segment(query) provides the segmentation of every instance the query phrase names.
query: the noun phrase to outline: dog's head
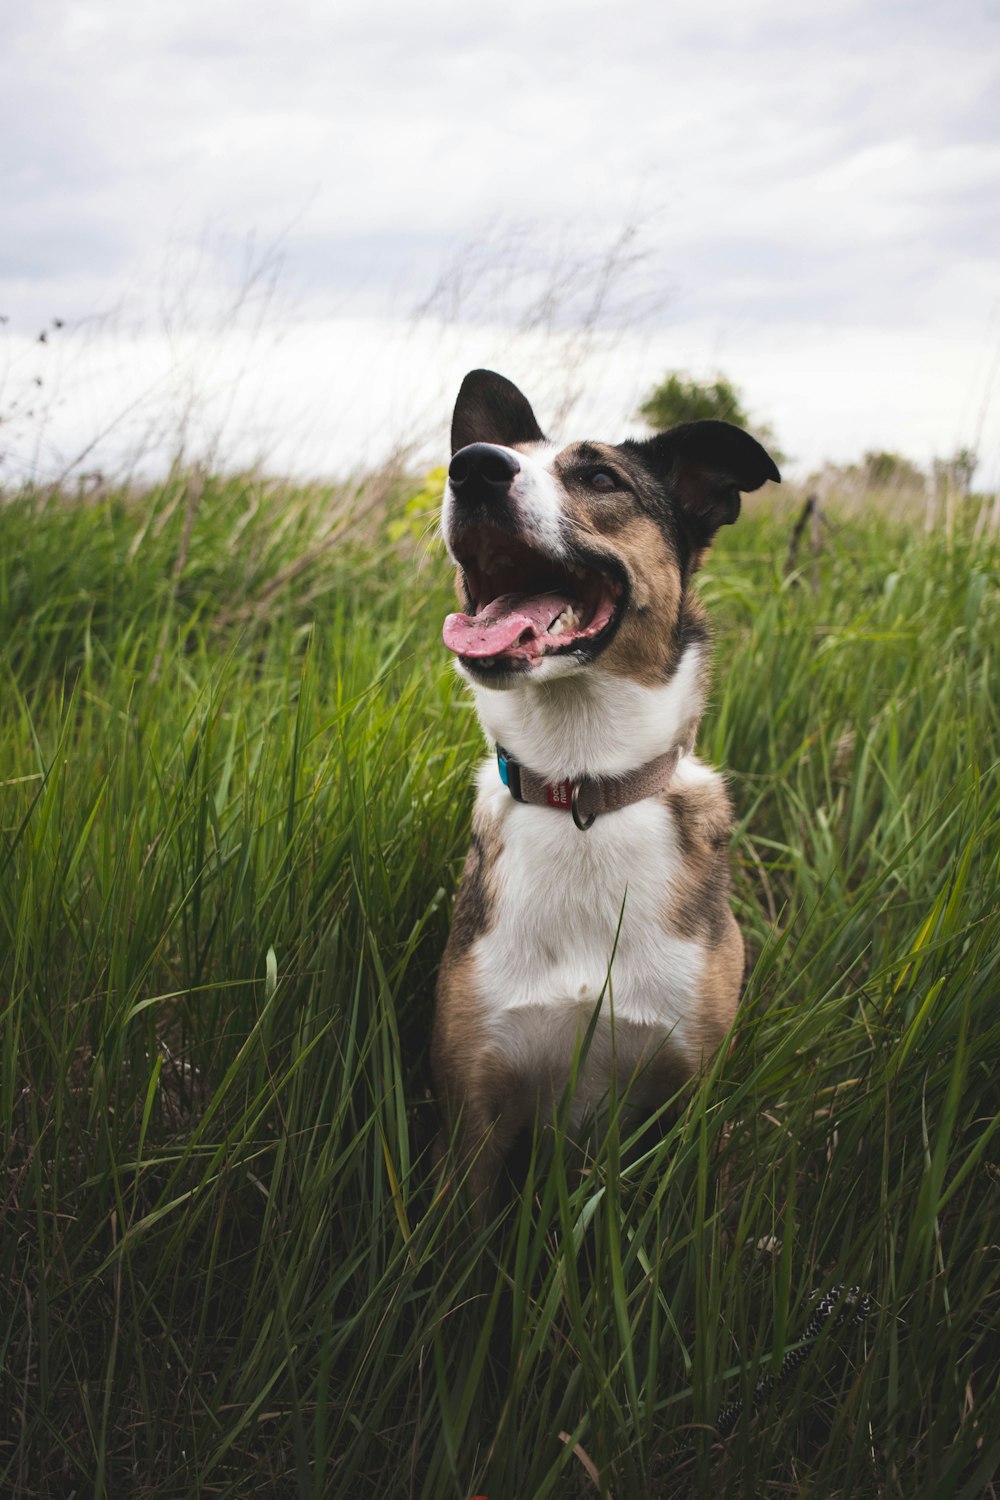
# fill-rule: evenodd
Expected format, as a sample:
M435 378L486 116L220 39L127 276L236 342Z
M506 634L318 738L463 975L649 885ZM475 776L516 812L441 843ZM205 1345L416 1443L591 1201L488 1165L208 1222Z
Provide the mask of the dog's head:
M718 420L687 423L643 441L577 442L561 447L546 440L525 397L510 381L492 371L476 370L464 378L452 423L452 455L442 517L445 540L458 568L457 585L463 612L447 616L443 637L471 681L498 688L568 676L598 662L601 668L649 684L666 680L676 664L686 623L687 584L718 527L738 519L741 495L781 476L766 450L743 430Z

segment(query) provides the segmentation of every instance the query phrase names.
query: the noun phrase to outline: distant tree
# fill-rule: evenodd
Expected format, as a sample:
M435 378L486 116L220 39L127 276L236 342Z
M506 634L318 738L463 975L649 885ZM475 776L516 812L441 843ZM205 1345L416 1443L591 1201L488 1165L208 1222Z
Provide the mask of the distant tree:
M662 431L685 422L709 419L726 421L751 431L766 447L779 465L787 457L778 446L771 425L753 420L744 407L742 395L727 377L720 374L713 380L702 382L671 371L652 391L640 407L637 415L656 431Z
M922 471L908 459L894 452L882 450L871 450L864 453L862 462L865 481L868 488L899 489L922 489L925 484L925 477Z
M744 427L749 425L749 418L742 404L740 394L729 380L719 374L713 382L699 382L672 371L657 385L639 408L638 415L658 432L684 422L708 419L724 420Z
M948 461L948 465L951 470L952 481L965 496L972 487L972 478L979 466L979 456L975 449L958 449Z

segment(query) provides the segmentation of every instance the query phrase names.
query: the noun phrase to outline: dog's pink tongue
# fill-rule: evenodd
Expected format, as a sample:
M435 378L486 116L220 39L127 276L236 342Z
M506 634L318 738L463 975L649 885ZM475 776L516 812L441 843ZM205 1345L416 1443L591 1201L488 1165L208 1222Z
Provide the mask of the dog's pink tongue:
M528 658L539 655L542 636L546 635L550 626L572 600L555 592L537 596L510 594L498 598L484 607L474 616L457 613L448 615L443 625L443 638L446 646L459 656L485 658L501 655Z

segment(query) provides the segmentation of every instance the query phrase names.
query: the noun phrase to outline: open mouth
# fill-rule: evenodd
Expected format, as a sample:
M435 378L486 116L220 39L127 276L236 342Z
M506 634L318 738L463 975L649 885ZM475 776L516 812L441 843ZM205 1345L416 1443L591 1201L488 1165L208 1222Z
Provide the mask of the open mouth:
M444 643L467 664L482 672L525 669L547 656L572 653L593 656L608 643L616 625L625 588L624 580L605 570L606 565L582 555L567 563L546 556L508 533L486 524L468 527L452 544L463 572L470 612L450 614L443 624Z

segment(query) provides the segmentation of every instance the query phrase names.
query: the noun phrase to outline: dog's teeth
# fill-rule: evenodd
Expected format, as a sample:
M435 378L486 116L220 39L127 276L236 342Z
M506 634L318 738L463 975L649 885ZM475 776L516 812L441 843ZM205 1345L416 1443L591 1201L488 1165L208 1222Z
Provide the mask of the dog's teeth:
M575 630L580 622L580 617L574 606L567 605L549 628L549 635L560 635L569 630Z

